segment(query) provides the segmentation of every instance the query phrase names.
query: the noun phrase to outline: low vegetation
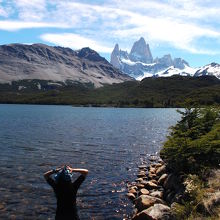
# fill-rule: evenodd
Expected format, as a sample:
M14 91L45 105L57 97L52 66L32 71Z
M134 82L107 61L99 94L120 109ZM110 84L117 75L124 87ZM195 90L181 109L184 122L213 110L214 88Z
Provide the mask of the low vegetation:
M177 204L173 207L173 211L177 219L220 219L220 171L219 167L220 163L220 109L216 108L186 108L185 111L179 111L182 116L181 120L173 127L171 128L171 132L161 151L161 157L167 164L167 166L171 171L184 176L185 194L181 204Z
M130 81L118 84L108 85L96 89L90 84L84 84L76 83L68 84L60 83L60 86L50 82L49 86L47 81L34 80L30 81L24 80L17 82L13 82L11 85L5 84L0 85L0 103L19 103L42 104L64 104L90 106L102 106L125 107L185 107L186 100L191 105L196 105L205 106L214 104L219 105L220 103L220 80L215 77L210 76L196 77L192 77L172 76L174 77L162 78L146 78L140 82L136 81ZM41 89L39 91L39 84L41 85Z

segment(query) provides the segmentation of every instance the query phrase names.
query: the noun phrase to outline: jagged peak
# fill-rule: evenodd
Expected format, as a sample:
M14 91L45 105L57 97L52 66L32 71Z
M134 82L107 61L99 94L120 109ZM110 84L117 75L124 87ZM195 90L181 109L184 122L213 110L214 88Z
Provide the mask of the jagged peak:
M119 51L119 45L120 44L116 43L114 49L115 50Z

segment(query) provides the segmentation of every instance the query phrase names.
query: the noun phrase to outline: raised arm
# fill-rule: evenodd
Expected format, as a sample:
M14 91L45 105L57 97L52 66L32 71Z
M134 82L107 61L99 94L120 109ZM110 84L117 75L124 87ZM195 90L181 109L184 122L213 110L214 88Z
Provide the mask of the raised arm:
M62 169L64 168L62 167L52 170L50 170L44 173L44 177L47 181L51 175L58 172Z
M89 171L86 169L72 168L68 166L68 168L70 171L71 172L78 172L82 174L84 176L86 176L87 175Z

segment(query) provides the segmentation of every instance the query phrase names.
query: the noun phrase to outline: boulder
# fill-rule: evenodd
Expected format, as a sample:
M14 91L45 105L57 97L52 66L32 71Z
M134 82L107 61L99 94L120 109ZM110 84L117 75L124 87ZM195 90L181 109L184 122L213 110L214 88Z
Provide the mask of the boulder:
M146 172L144 171L140 171L137 175L138 178L141 178L146 176Z
M140 195L149 195L151 193L146 189L144 188L140 190Z
M170 220L172 219L171 214L170 208L168 206L161 204L155 204L155 205L135 215L132 219L133 220Z
M155 185L155 183L151 181L147 181L145 184L145 188L149 190L153 189L157 189L158 187L156 183Z
M133 220L156 220L154 219L147 214L146 211L147 210L143 210L142 212L136 214L132 219Z
M138 187L136 188L140 189L145 187L146 186L140 183L139 183L135 185Z
M156 197L162 199L163 197L163 191L153 191L155 192L151 192L150 195L151 196Z
M172 191L165 197L167 198L165 198L168 203L172 203L174 199L175 195L175 193L176 192Z
M166 167L167 166L163 165L156 170L156 175L159 176L163 175L166 171Z
M157 182L158 181L154 179L150 181L153 183L158 184Z
M177 176L173 174L169 174L165 180L163 186L165 189L177 190L178 191L180 187L180 182Z
M159 160L158 159L158 157L156 156L151 156L149 160L152 162Z
M134 185L130 187L130 189L134 189L137 190L139 188L135 185Z
M146 165L139 165L138 168L141 169L147 169L148 166Z
M152 167L150 167L149 172L150 173L155 174L156 172L156 168Z
M149 173L148 176L149 179L153 179L157 177L158 176L154 173Z
M134 201L136 197L135 196L133 193L127 193L127 197L131 200Z
M158 184L163 185L165 181L168 176L169 175L165 173L159 178L158 183Z
M146 180L144 180L140 182L141 184L145 185L149 182Z
M132 188L129 189L129 193L131 193L135 195L137 194L137 190L136 189L132 187Z
M170 207L167 206L162 204L153 204L155 205L151 207L146 210L145 209L145 213L153 219L158 220L167 220L171 219L171 212Z
M154 167L157 169L163 165L162 163L156 163Z
M136 182L140 182L143 181L143 178L138 178L134 181Z
M142 195L138 197L135 201L135 206L138 210L139 212L150 207L151 205L152 207L155 203L159 203L163 204L166 203L162 200L158 198L147 195Z

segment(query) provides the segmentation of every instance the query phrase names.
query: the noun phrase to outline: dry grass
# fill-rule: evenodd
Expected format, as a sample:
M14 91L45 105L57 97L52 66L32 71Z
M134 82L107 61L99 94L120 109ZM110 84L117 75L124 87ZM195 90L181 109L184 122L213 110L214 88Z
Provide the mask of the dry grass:
M219 220L220 218L220 169L213 171L208 180L208 187L205 191L205 197L203 200L203 204L206 211L207 212L211 215L217 216Z

